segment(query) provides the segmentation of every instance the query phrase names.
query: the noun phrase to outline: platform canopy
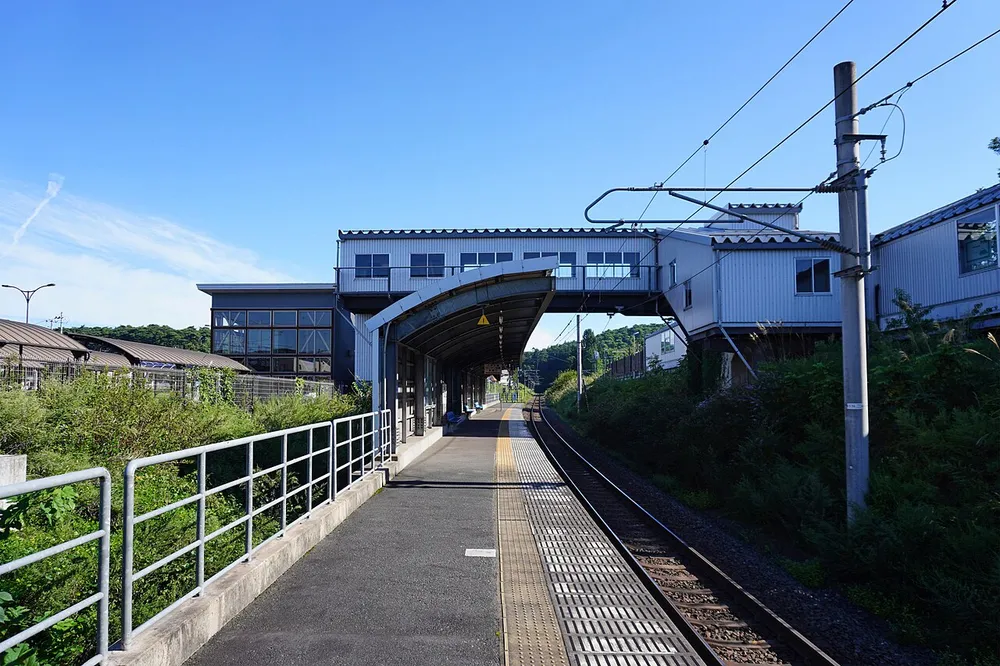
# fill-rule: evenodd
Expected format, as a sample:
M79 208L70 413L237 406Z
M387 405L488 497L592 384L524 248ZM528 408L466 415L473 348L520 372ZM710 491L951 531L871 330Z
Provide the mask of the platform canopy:
M548 257L490 265L466 271L440 280L399 300L372 317L365 325L372 333L388 325L388 334L395 340L454 368L465 370L477 366L507 367L519 363L531 334L551 300L555 290L554 272L558 266L558 258Z

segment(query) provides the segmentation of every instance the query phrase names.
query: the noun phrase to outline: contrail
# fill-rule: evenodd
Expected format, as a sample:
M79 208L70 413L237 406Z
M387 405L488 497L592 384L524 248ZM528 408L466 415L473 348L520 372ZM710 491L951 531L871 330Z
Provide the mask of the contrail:
M50 174L45 195L28 217L14 233L11 245L0 256L5 256L14 250L30 225L34 220L53 198L58 194L62 186L64 179L62 175L55 173Z

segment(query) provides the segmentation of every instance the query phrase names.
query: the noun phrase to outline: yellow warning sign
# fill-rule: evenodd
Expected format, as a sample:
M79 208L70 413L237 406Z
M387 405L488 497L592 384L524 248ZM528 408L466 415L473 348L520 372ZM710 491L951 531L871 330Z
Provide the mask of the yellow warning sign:
M478 326L486 326L490 325L490 323L485 314L486 313L482 314L478 321Z

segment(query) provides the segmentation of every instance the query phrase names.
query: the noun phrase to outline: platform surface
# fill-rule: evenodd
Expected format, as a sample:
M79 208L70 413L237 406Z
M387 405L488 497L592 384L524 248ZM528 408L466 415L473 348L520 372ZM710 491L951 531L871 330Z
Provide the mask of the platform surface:
M523 422L519 408L492 408L478 414L415 461L284 575L187 662L191 666L252 666L276 664L497 665L625 664L694 665L701 662L566 485L562 482Z

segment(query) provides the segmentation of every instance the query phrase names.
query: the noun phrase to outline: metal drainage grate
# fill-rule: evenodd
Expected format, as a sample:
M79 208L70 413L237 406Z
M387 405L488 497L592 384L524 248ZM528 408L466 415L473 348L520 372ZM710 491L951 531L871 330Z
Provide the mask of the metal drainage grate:
M525 507L565 641L570 663L576 666L692 666L703 663L665 613L553 468L523 421L512 418L509 423L512 448L525 500Z

